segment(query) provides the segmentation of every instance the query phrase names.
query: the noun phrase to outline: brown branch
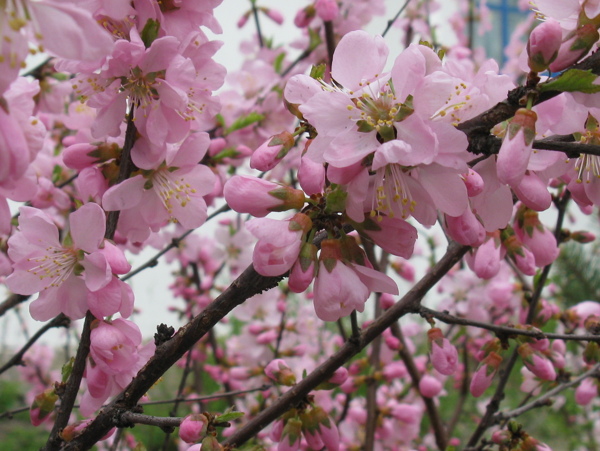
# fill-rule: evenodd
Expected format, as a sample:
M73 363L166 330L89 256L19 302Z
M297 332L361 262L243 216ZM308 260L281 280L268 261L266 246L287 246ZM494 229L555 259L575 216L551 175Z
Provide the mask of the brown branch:
M452 315L445 311L441 312L420 306L417 313L420 313L422 316L435 318L447 324L452 324L464 326L470 326L488 330L498 335L510 338L512 336L528 336L539 340L544 339L556 339L568 341L590 341L600 343L600 335L582 335L568 334L546 333L540 330L536 330L520 329L508 326L498 325L463 318Z
M113 417L121 412L129 410L136 406L138 401L170 367L174 365L186 352L236 306L242 304L246 299L276 286L283 276L275 277L265 277L258 274L250 265L230 286L189 323L184 326L169 340L159 346L153 356L121 394L116 397L106 408L102 409L92 423L83 431L81 435L65 445L64 449L75 450L87 449L92 446L113 427Z
M67 426L78 392L85 369L87 356L89 354L90 342L91 323L95 318L88 310L85 320L80 341L69 379L64 386L64 390L60 397L61 401L59 406L54 424L44 450L49 451L60 449L60 446L63 441L61 434L62 430Z
M70 319L65 315L61 313L37 331L19 351L4 365L0 369L0 374L1 374L13 366L24 364L22 358L29 348L45 333L52 328L67 327L70 325Z
M420 302L423 296L463 257L470 247L452 243L446 253L434 267L401 298L398 302L372 323L354 340L347 341L338 351L300 382L285 393L272 405L263 411L227 439L223 444L232 447L239 446L254 436L269 424L306 396L312 390L322 382L328 379L333 375L334 371L346 363L401 317L414 309Z
M3 316L7 311L31 298L29 295L11 294L7 299L0 304L0 316Z
M64 387L64 391L61 396L61 401L53 427L45 447L46 451L58 450L63 441L61 434L63 428L67 426L83 377L90 348L90 341L91 325L95 318L89 310L85 317L85 321L71 374ZM134 105L131 105L127 117L127 125L124 143L119 164L119 172L116 183L120 183L128 178L135 167L131 159L131 150L136 140L137 130L134 121ZM105 239L112 240L116 231L120 211L113 211L108 213L106 220Z

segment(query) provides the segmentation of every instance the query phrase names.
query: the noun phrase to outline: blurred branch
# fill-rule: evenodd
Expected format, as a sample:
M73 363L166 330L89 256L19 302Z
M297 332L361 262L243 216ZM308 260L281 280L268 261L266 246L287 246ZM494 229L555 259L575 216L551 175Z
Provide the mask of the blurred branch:
M70 324L70 319L65 315L61 313L37 331L19 351L15 354L12 357L7 363L0 368L0 374L1 374L13 366L18 365L24 365L22 359L24 355L31 346L42 336L49 330L53 328L63 327L67 328Z
M506 412L499 412L494 415L493 419L495 423L519 416L526 412L539 407L548 406L551 402L551 398L556 395L569 388L578 384L588 377L600 377L600 364L596 364L595 366L578 377L568 382L562 383L540 396L531 402L524 405L516 409Z

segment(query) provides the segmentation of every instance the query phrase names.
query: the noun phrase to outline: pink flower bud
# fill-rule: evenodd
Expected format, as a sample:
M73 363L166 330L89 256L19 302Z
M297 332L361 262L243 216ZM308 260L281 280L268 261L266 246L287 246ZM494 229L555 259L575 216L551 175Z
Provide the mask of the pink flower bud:
M481 363L479 367L473 375L470 386L470 392L475 397L481 396L491 384L494 377L499 366L502 361L502 357L492 351Z
M300 448L302 431L302 423L298 417L288 419L283 429L281 436L281 440L279 443L277 450L280 451L295 451Z
M232 209L240 213L248 213L256 217L263 217L271 212L278 211L283 211L291 209L301 209L304 204L305 196L303 191L280 185L253 177L245 176L234 176L225 184L224 191L224 195L227 202Z
M309 158L302 158L300 164L297 175L300 185L305 193L310 196L311 195L323 192L325 184L325 169L322 163L317 163Z
M385 342L388 348L392 350L396 350L400 349L401 343L400 345L400 340L394 336L390 335L389 335L385 337Z
M556 373L552 364L548 359L541 356L531 348L529 344L525 343L518 348L519 355L521 356L525 365L534 375L543 380L554 381L556 378Z
M458 352L455 346L450 343L448 339L444 338L440 328L432 328L427 332L430 345L431 345L430 357L433 367L441 374L449 376L455 373L458 366Z
M486 236L486 232L483 226L471 210L470 208L467 208L462 215L455 217L445 215L445 219L446 229L451 238L461 244L476 247L480 246L485 240Z
M467 173L462 175L463 180L467 189L468 196L473 197L478 195L482 193L484 188L484 182L482 178L478 173L471 169L469 169Z
M528 207L537 211L544 211L549 208L552 202L552 198L547 188L547 183L541 179L533 172L527 171L518 185L512 187L518 198Z
M221 451L223 450L223 446L219 443L216 437L212 435L208 435L202 440L201 449L203 451Z
M436 378L430 375L424 375L419 382L419 391L423 396L428 398L432 398L438 395L442 390L442 383Z
M283 385L290 386L294 385L296 382L296 377L292 371L283 359L275 359L270 362L264 369L265 374L271 379L276 382Z
M339 8L336 0L317 0L315 4L315 9L318 16L324 21L332 21L338 16L339 12Z
M569 33L566 40L564 41L559 50L558 55L554 61L548 66L552 72L559 72L573 64L588 53L594 44L598 41L600 36L594 24L589 23L582 26L573 32Z
M299 28L306 28L314 18L316 13L315 9L313 5L310 5L305 8L299 10L294 19L294 24Z
M290 290L296 293L302 293L306 290L314 278L317 259L317 248L314 244L305 242L302 245L298 259L293 265L288 282L288 286Z
M562 42L562 30L559 22L549 17L548 19L536 27L531 33L527 43L527 52L529 57L528 64L531 70L535 72L544 72L548 67L556 58Z
M181 439L187 443L195 443L201 440L206 436L208 424L208 418L202 414L192 414L184 418L179 427L179 435Z
M250 14L250 12L246 12L245 14L241 16L237 23L237 27L240 28L242 28L247 22L249 18Z
M596 237L593 233L586 231L577 231L570 234L570 238L575 241L582 244L587 243L594 241Z
M272 137L266 142L262 144L259 148L254 151L250 160L250 167L262 171L267 171L275 167L285 156L294 144L294 137L288 132L285 131Z
M58 395L55 393L54 388L50 388L39 394L36 395L30 409L30 420L33 426L38 426L47 419L54 410L55 403L58 399Z
M598 387L596 383L593 378L586 378L580 383L575 392L575 400L577 404L584 406L589 404L598 394Z
M385 310L386 310L391 307L395 304L394 296L388 293L382 293L380 297L380 301L381 307Z
M284 23L284 18L282 14L277 10L270 8L264 8L262 9L267 16L268 17L275 22L280 25Z
M535 125L537 119L537 115L534 111L523 108L520 108L508 126L506 134L498 154L497 163L497 174L500 181L511 186L518 186L524 175L528 165L532 150L532 144L536 134Z
M335 371L333 375L328 381L328 382L333 384L340 385L344 383L348 378L348 371L345 367L340 367Z

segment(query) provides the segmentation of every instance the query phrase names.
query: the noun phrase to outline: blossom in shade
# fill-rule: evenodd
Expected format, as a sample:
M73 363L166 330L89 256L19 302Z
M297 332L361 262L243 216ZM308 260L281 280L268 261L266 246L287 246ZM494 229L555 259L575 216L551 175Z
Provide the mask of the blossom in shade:
M444 375L449 376L456 372L458 365L458 352L455 346L451 344L449 340L443 337L442 331L438 328L432 328L427 332L429 341L431 347L430 352L430 357L433 367L440 373Z

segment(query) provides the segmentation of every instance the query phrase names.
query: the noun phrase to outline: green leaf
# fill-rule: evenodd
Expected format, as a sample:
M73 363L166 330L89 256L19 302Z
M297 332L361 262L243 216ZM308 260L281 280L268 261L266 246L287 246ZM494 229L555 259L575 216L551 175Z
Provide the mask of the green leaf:
M62 378L62 383L66 383L71 373L72 373L74 361L74 357L71 357L69 361L64 364L61 370Z
M244 417L244 412L232 411L233 412L228 412L216 417L214 421L218 423L225 422L229 422L242 417L243 415Z
M273 63L276 73L281 73L283 61L286 55L285 52L280 52L282 53L278 54Z
M226 129L225 133L226 135L238 130L242 129L248 126L258 122L264 119L264 115L256 112L252 112L247 115L236 119L232 125Z
M554 80L539 85L540 92L554 91L569 92L596 93L600 91L600 85L594 84L594 83L598 77L590 70L571 69L564 72L561 76Z
M148 19L143 29L141 34L141 38L146 48L149 48L154 41L157 37L159 32L160 22L156 20L152 19Z

